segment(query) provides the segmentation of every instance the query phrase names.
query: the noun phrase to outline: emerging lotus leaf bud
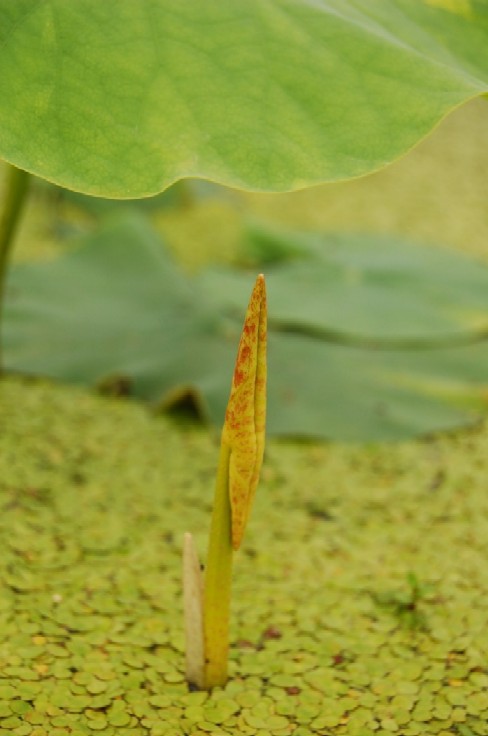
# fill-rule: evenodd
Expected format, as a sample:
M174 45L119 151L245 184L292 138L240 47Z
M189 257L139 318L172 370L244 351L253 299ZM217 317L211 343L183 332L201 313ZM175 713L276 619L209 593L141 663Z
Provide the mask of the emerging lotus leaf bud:
M247 310L243 329L240 341L222 435L222 442L230 447L229 473L229 487L232 521L232 546L235 551L240 547L250 512L258 481L264 453L266 409L266 373L267 311L265 281L261 273L256 281Z

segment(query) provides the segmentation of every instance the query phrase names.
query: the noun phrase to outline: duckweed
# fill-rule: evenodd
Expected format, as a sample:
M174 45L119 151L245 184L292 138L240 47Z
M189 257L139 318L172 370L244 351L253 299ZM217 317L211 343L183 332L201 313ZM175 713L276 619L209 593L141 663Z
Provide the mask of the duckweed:
M488 636L485 623L488 603L488 565L487 428L397 446L365 447L270 443L252 525L236 565L229 684L210 693L190 692L184 678L180 568L181 539L185 529L203 530L196 542L202 547L207 526L215 461L215 441L206 431L151 414L134 403L100 398L70 389L10 378L1 385L2 427L0 433L0 664L0 734L19 736L129 736L322 735L379 736L427 734L485 736L488 717ZM412 598L411 579L420 582Z

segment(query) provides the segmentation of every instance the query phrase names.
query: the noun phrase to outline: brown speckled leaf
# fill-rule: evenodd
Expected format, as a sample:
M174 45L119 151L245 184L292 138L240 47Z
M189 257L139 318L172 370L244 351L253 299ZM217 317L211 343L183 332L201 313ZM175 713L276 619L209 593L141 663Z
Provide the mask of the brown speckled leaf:
M241 543L258 481L264 450L266 407L266 327L267 314L266 294L264 277L260 274L256 281L248 307L239 346L222 436L222 441L231 447L229 470L229 487L232 515L232 542L234 549L238 549Z

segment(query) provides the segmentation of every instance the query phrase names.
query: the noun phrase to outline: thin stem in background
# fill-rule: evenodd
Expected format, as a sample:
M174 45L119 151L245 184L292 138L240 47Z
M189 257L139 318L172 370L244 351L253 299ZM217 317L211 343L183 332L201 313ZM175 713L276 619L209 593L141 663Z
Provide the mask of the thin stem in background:
M25 201L28 188L29 177L28 173L9 164L6 179L5 195L0 220L0 373L3 372L3 351L2 331L5 296L5 287L9 261L15 235Z

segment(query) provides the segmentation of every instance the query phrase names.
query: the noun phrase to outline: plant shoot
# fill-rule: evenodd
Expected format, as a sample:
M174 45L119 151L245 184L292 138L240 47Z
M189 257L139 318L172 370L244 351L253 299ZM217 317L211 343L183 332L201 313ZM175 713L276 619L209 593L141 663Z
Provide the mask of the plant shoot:
M185 534L183 573L185 625L187 647L186 670L188 681L202 690L224 685L227 680L228 636L231 592L232 555L241 545L257 485L264 452L266 404L266 360L267 316L265 282L261 274L257 279L250 299L240 340L227 410L223 427L206 566L203 582L196 552L191 535Z

